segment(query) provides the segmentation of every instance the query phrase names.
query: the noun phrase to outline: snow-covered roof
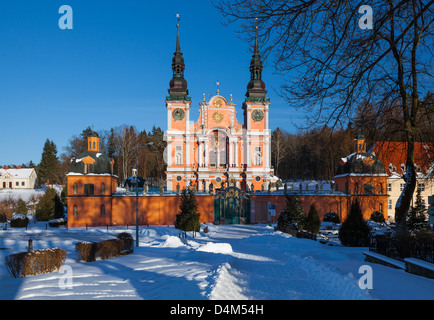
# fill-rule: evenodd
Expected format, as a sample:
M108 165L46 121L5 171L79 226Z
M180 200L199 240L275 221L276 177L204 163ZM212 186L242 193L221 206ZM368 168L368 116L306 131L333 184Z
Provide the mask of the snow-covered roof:
M10 174L13 178L19 179L23 179L31 177L30 176L34 170L34 168L16 168L6 169L2 168L1 170L0 168L0 176L2 176L6 174Z

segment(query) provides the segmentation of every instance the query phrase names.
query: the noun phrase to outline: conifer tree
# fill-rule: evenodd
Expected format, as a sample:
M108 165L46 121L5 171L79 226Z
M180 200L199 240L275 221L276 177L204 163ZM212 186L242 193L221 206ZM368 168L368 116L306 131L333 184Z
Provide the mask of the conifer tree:
M15 212L17 213L24 214L26 215L28 210L26 202L22 199L20 197L20 200L19 198L15 207Z
M339 239L344 246L350 246L354 247L367 246L369 245L369 240L370 228L366 222L363 218L362 212L358 201L357 199L352 202L350 211L347 217L340 227L339 234Z
M48 183L55 183L60 182L59 172L60 164L59 160L57 156L57 148L53 141L47 139L44 145L41 161L38 167L38 179L41 184Z
M59 197L56 192L53 188L47 188L44 195L41 198L36 206L35 215L38 221L48 221L57 218L62 218L64 215L63 209L63 205L61 202Z
M193 191L189 186L187 189L183 189L181 196L181 202L179 206L179 212L176 216L175 227L176 228L185 232L192 231L196 232L200 231L200 225L199 220L200 214L198 211L198 205Z
M285 209L281 212L277 221L277 226L279 230L283 231L287 228L294 230L303 229L305 225L305 216L302 208L300 203L298 199L295 195L287 195L285 200L287 200Z
M426 212L427 210L421 196L421 192L420 188L417 188L415 205L410 208L407 218L407 225L408 229L413 231L423 229L427 227Z
M310 209L308 215L306 219L306 224L305 229L309 232L316 234L319 232L321 222L317 211L315 205L312 203L310 207Z

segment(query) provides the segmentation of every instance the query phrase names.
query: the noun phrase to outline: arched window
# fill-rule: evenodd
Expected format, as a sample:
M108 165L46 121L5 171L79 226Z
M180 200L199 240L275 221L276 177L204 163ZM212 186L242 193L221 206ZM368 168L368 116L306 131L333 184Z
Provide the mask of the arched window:
M175 165L182 165L182 153L179 152L175 154Z
M255 156L255 166L261 166L262 164L262 157L261 153L256 153Z
M383 213L383 207L381 203L379 205L379 212L382 213Z
M103 203L101 206L101 216L105 216L105 206Z
M77 205L74 205L73 208L73 214L75 217L78 213L78 210Z
M101 183L101 193L104 194L105 194L105 183Z
M78 193L78 185L79 184L75 183L73 185L73 193L76 194Z

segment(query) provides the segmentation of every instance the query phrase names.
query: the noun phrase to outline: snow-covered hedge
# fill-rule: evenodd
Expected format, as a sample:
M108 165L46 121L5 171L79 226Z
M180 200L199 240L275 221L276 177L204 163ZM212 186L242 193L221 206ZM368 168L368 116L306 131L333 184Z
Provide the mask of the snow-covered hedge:
M12 217L10 222L10 226L13 227L27 227L29 220L27 216L23 214L19 214L15 213Z

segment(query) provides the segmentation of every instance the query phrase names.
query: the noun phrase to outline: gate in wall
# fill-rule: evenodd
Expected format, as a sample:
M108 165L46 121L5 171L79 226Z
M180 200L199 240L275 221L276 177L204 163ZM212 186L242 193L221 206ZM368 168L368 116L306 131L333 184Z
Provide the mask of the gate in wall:
M214 197L214 224L250 224L250 198L249 194L244 191L232 186L217 192Z

